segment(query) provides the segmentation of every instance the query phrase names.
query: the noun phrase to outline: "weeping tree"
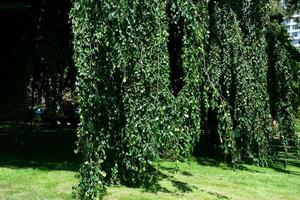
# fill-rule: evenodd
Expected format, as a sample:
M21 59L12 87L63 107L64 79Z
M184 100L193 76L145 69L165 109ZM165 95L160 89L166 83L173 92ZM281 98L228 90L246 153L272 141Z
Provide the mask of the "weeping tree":
M204 2L199 2L174 0L172 1L167 1L166 8L168 23L168 36L166 42L168 46L168 52L167 56L168 62L165 66L163 77L169 77L169 80L165 82L165 90L163 94L166 100L160 102L159 109L160 114L161 124L158 128L159 134L159 139L164 141L157 143L162 145L160 149L160 156L176 159L187 158L192 151L195 143L199 138L202 131L200 126L201 94L200 89L202 82L202 69L205 63L204 47L206 20L205 16L206 12L206 7ZM157 131L153 130L154 136Z
M239 22L236 15L231 6L227 1L223 1L215 2L211 1L209 5L210 21L210 25L209 30L211 34L209 39L208 56L208 63L205 69L204 80L205 78L204 94L205 110L204 108L205 123L203 127L204 129L206 127L203 137L207 137L212 141L206 141L207 144L215 146L214 149L207 147L208 148L215 153L220 151L220 145L228 159L233 156L236 156L236 144L234 136L234 130L237 136L238 132L235 130L237 126L236 109L236 105L239 86L239 82L243 80L239 76L245 73L247 69L243 66L244 64L243 53L244 49L243 42L242 33ZM239 72L244 69L244 73Z
M270 17L270 22L269 35L272 40L280 41L281 45L285 50L285 54L289 55L289 65L294 66L289 70L292 70L292 82L293 82L291 86L293 91L292 99L293 108L297 113L300 103L300 81L299 79L300 67L299 63L300 59L300 54L299 50L291 45L289 38L289 36L283 28L281 24L284 18L284 16L293 17L292 15L299 12L299 8L300 2L299 0L290 0L282 1L283 5L279 7L279 0L273 0L272 3L272 9ZM298 22L298 18L294 18L295 21Z
M286 8L287 14L291 15L292 14L296 11L296 12L299 11L300 1L298 0L284 0L283 3L283 4Z
M154 64L153 69L155 69L157 59L154 59L155 53L149 54L146 48L152 48L158 52L161 51L152 46L162 47L157 38L157 30L153 31L150 26L144 27L144 23L156 23L162 20L156 17L162 16L157 9L154 14L150 12L144 13L149 8L147 3L129 2L122 1L117 5L109 1L75 1L72 12L74 35L75 61L78 71L78 77L77 84L81 117L81 122L78 134L78 150L84 154L84 163L80 170L80 178L81 182L78 189L80 198L87 199L94 199L105 194L105 186L110 183L124 182L130 185L140 182L150 164L149 159L152 153L149 141L150 136L143 125L148 124L145 119L151 112L144 113L147 108L150 95L153 95L152 87L153 83L147 80L148 70L152 70L150 63ZM162 6L157 2L157 8ZM154 30L160 27L153 26ZM136 13L140 14L138 19ZM141 17L143 13L145 18ZM134 54L129 51L133 50Z
M80 183L77 189L80 199L93 199L102 198L105 194L107 185L121 184L129 186L141 186L151 179L150 175L152 170L151 162L157 158L166 158L176 160L189 157L192 151L198 151L203 143L196 142L206 137L214 152L225 156L225 160L231 163L249 162L265 166L274 162L277 151L273 145L276 139L277 128L273 121L278 122L281 136L280 141L284 143L292 134L292 119L289 111L290 103L289 95L290 88L288 74L290 68L278 69L289 59L276 52L275 61L270 61L271 54L267 49L270 41L266 40L266 34L269 11L269 1L248 0L230 1L214 1L204 2L176 0L160 1L121 1L117 4L107 0L101 1L89 1L75 0L73 4L71 15L74 37L75 63L78 71L77 88L81 121L78 133L78 150L83 156L83 162L79 174ZM282 93L277 101L283 104L273 103L271 84L275 81ZM270 65L282 79L269 79Z
M271 163L273 157L271 148L273 129L269 110L267 86L267 62L265 34L263 31L266 15L266 7L268 2L242 1L229 2L227 1L211 1L209 5L210 19L210 37L208 67L206 70L206 83L208 90L204 92L207 103L206 110L208 118L206 124L212 124L206 134L215 134L214 139L218 134L220 139L215 139L214 142L221 145L226 159L235 163L239 161L244 161L253 162L257 164L264 165ZM214 123L211 122L213 117Z
M102 196L105 192L105 185L121 183L131 186L141 185L146 180L151 169L151 161L158 156L171 157L177 158L189 155L193 147L193 143L200 134L199 117L201 70L203 55L202 41L204 36L203 29L204 20L203 15L203 5L199 3L179 1L164 2L160 1L133 1L129 2L123 1L116 5L108 1L100 2L94 1L84 2L75 0L71 14L73 22L75 57L75 61L78 71L77 86L81 111L81 122L78 134L78 149L84 156L84 161L79 174L81 180L78 189L81 198L91 199ZM180 45L173 56L173 40L179 41ZM183 71L175 79L172 75L178 67Z
M243 34L244 34L244 46L245 64L248 71L246 75L241 72L242 76L246 76L248 79L242 81L240 91L242 96L238 99L237 116L239 123L239 133L241 133L241 143L240 148L245 159L249 159L261 165L269 165L274 158L272 154L272 143L274 131L273 130L268 101L269 98L267 88L267 72L268 68L267 61L265 32L268 13L268 9L269 1L252 1L246 0L241 2L243 9L239 6L237 10L241 21Z
M283 27L280 25L283 16L279 17L281 20L274 23L274 18L279 19L275 15L269 18L271 13L269 1L237 1L233 2L223 1L211 1L208 5L210 16L209 26L210 36L208 51L208 67L205 71L206 86L209 90L204 92L204 101L207 105L204 110L205 122L203 127L205 131L204 137L209 134L212 144L219 145L223 148L225 157L235 163L239 161L245 161L265 166L271 164L275 159L280 149L276 146L278 137L286 152L289 143L295 146L297 140L293 130L293 105L295 93L293 76L295 70L292 66L296 61L293 55Z
M299 86L299 79L297 76L299 72L297 60L295 54L297 54L289 39L289 36L285 29L281 24L283 20L284 16L282 8L278 8L275 1L272 8L268 25L267 39L268 47L267 45L268 63L268 91L270 98L270 109L274 124L277 130L277 136L280 140L281 144L286 155L293 148L299 149L297 136L294 130L293 122L294 120L294 114L298 106L298 98L297 89Z

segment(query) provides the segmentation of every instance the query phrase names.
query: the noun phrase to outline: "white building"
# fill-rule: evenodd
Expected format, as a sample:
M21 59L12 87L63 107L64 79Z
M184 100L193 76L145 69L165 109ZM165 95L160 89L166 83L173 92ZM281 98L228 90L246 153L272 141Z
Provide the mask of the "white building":
M284 24L286 28L288 33L290 34L292 43L295 47L300 47L300 14L294 14L293 16L289 18L285 18L284 20Z

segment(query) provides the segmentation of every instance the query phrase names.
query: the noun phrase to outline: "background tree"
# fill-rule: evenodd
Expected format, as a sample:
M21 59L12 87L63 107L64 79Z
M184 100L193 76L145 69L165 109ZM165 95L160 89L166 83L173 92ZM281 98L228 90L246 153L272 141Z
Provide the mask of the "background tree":
M284 0L283 3L286 8L287 13L289 14L293 14L294 12L299 10L300 2L299 0Z

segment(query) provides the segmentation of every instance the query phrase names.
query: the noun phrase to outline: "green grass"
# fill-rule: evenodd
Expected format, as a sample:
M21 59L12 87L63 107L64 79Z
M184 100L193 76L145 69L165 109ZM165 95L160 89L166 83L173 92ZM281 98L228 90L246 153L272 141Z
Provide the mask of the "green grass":
M264 168L247 165L243 165L236 169L228 168L224 163L209 159L200 158L196 158L185 163L178 163L163 161L157 162L154 166L160 172L150 182L149 186L142 188L112 187L108 188L108 194L104 200L193 200L212 199L269 200L296 200L300 199L300 160L288 160L288 165L286 169L283 169L283 165L274 166L273 168ZM70 130L65 131L59 130L41 129L43 130L36 130L22 151L16 150L12 139L8 134L0 135L0 200L47 200L72 199L72 186L76 186L79 181L74 177L78 170L80 159L78 156L74 156L73 152L75 140L75 133ZM300 134L300 120L296 120L296 130ZM3 125L4 130L7 125Z
M0 199L7 200L28 200L51 199L72 199L71 190L72 192L72 186L76 184L76 180L74 176L75 172L69 171L63 171L55 170L47 171L39 169L29 168L0 167Z
M286 200L299 199L300 195L300 161L294 161L290 160L286 171L280 167L266 168L244 165L239 168L234 170L221 163L207 159L195 159L186 163L177 163L162 161L155 165L160 172L159 176L155 179L149 187L143 188L112 187L108 189L108 194L104 200L181 200L216 199L247 199L251 200L266 199L281 199ZM67 168L57 167L38 167L36 164L28 167L15 167L1 164L0 169L0 199L8 200L63 199L71 199L72 186L76 185L77 181L74 177L76 172Z
M216 164L206 160L201 159L186 163L179 163L176 168L175 163L167 162L162 162L160 169L163 174L163 178L157 182L157 186L150 190L140 189L131 189L123 187L119 188L109 188L109 196L105 199L128 200L149 200L153 199L166 200L175 200L218 199L247 199L251 200L264 199L299 199L300 195L300 173L299 162L293 163L295 166L290 165L286 171L280 168L263 168L251 166L244 166L238 170L234 170L225 166L224 164Z
M77 181L75 175L79 168L80 158L74 154L76 135L75 130L66 130L62 129L56 130L45 127L34 127L34 132L28 135L28 139L25 143L22 149L18 148L18 144L14 140L9 131L11 124L9 123L0 123L0 200L19 200L72 199L72 186L77 185Z

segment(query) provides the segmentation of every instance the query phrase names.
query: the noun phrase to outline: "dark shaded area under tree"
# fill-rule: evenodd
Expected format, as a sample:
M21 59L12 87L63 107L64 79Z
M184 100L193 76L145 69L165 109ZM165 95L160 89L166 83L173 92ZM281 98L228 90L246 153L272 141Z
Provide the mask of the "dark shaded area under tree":
M66 104L65 95L71 96L66 100L73 103L75 109L75 81L76 71L72 59L73 54L72 47L72 40L71 27L68 14L71 6L71 1L47 0L38 1L26 0L16 0L14 1L5 1L0 3L0 18L2 26L0 33L1 46L0 91L0 120L15 120L29 122L33 120L34 109L41 107L45 107L47 114L47 121L54 124L59 116L58 108L63 109L64 104Z
M76 71L72 59L73 54L71 26L69 22L69 12L72 2L68 0L43 0L39 1L31 0L0 1L0 42L1 46L0 59L0 166L29 167L51 169L66 169L77 170L80 162L80 156L73 153L76 148L76 128L78 121L75 111L76 107L75 84ZM35 110L42 107L43 115L37 115ZM65 125L72 122L72 126ZM61 124L59 127L57 120Z

